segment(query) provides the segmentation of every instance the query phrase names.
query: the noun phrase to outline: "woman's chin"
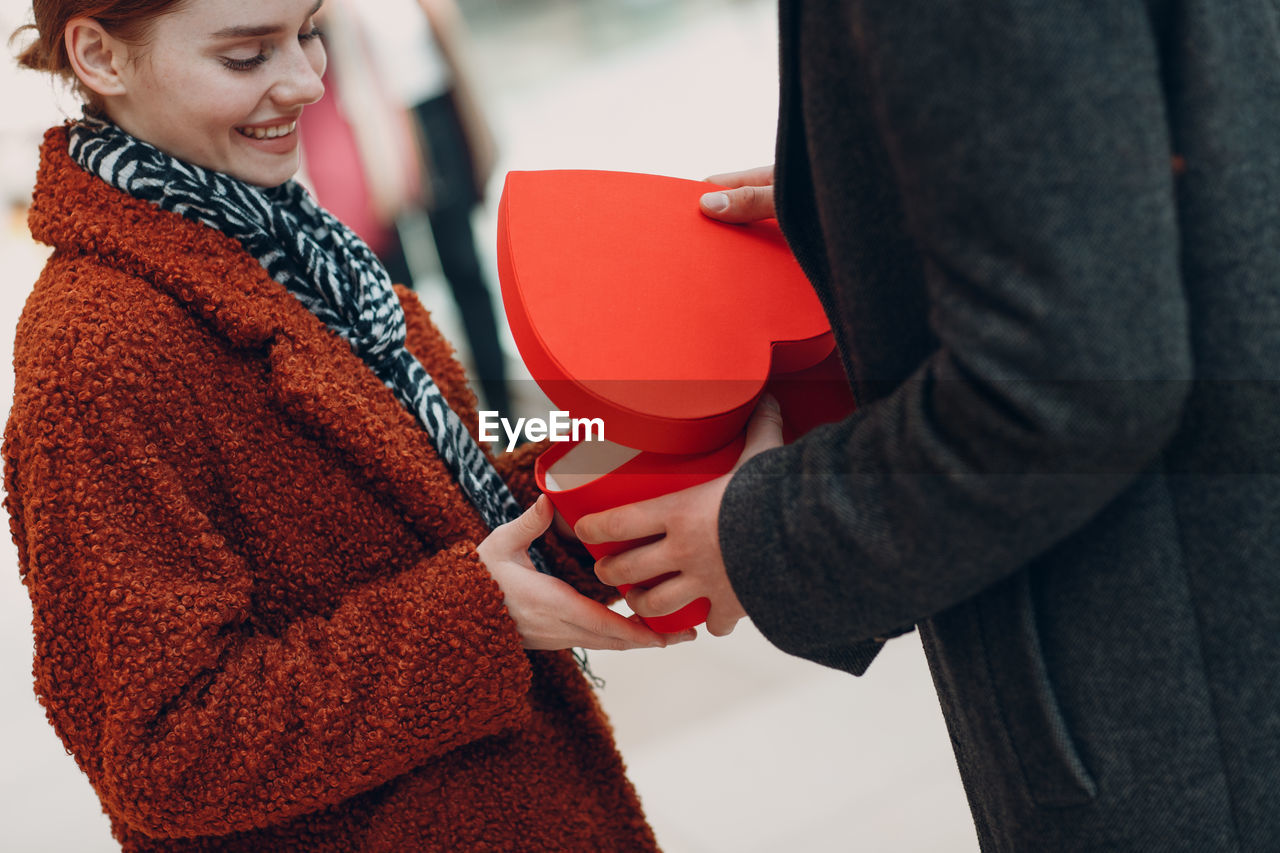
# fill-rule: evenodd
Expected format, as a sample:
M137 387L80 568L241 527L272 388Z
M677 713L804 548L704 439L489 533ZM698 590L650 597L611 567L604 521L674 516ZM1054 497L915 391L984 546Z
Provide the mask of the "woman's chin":
M299 159L295 150L291 155L276 155L268 158L254 158L258 162L242 162L231 164L232 168L227 170L228 174L246 183L265 188L275 187L287 182L297 174L299 167ZM269 162L260 162L265 159Z

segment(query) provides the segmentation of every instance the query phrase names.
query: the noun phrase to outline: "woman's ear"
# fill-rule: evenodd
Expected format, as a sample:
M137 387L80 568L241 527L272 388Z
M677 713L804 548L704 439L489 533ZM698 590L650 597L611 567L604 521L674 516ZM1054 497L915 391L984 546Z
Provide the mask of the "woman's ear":
M129 59L128 46L110 35L97 20L85 17L76 17L68 21L64 33L65 46L74 73L85 87L100 96L122 95L126 92L125 80L122 73Z

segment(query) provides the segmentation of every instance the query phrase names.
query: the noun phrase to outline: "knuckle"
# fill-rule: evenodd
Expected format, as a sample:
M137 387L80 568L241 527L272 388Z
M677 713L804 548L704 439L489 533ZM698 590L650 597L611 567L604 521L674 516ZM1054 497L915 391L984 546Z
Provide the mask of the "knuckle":
M656 588L644 596L645 616L659 616L673 611L672 602L673 596L665 584Z
M753 211L760 211L765 208L771 203L772 197L772 187L751 186L745 188L744 199L749 208Z
M674 523L672 533L669 537L664 558L667 565L679 567L682 573L688 573L697 567L698 563L699 547L695 538L696 534L685 516Z
M783 424L783 416L780 408L776 401L770 405L761 406L758 417L761 421L767 425L773 426L780 429Z
M647 617L656 615L653 603L654 599L652 593L645 591L633 590L628 593L627 600L628 606L636 613L642 617Z
M755 206L757 193L757 188L749 185L745 185L734 190L729 194L732 202L732 208L734 212L743 212L749 210Z
M669 583L662 585L656 589L647 602L650 616L664 616L675 612L688 603L689 599L687 594L681 586Z
M528 534L539 531L542 525L539 517L539 513L534 509L529 509L520 515L515 521L522 533Z
M608 638L612 636L611 626L608 619L604 614L593 613L583 619L581 627L593 634Z

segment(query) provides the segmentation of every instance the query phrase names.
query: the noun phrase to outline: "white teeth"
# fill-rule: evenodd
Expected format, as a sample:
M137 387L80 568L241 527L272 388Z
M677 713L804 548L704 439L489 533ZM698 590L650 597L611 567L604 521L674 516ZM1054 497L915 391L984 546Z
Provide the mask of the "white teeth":
M270 139L287 135L293 132L296 127L296 121L286 124L272 127L258 128L238 128L237 130L243 135L257 139Z

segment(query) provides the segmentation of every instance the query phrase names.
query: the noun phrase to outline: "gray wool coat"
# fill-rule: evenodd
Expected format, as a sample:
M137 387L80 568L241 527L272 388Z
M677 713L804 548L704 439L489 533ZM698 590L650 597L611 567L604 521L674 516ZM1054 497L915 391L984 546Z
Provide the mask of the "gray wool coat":
M984 851L1277 851L1280 843L1280 8L1278 0L988 0L984 2L783 0L777 199L782 227L829 313L860 408L851 418L751 460L731 481L721 509L721 543L733 585L753 621L780 649L859 674L883 637L918 625Z

